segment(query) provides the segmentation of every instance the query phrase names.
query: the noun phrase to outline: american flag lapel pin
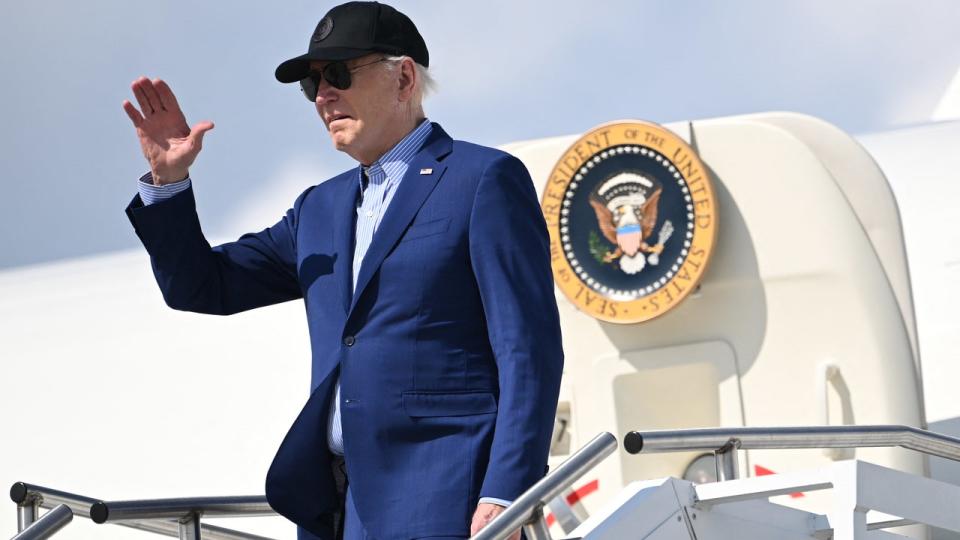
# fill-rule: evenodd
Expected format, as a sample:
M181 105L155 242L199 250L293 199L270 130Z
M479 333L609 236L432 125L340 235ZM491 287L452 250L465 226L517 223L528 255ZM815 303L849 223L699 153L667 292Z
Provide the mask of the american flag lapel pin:
M432 168L422 168L420 171L420 175L428 175L432 174L433 170Z

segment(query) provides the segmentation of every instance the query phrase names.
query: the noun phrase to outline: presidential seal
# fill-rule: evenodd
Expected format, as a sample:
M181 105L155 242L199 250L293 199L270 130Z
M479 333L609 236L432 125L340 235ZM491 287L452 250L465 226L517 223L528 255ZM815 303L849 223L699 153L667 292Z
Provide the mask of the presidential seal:
M717 224L716 198L707 171L695 153L679 136L656 124L631 120L598 126L575 142L561 157L550 174L541 205L550 231L552 268L557 285L577 308L599 319L619 323L639 323L664 314L677 305L696 288L705 271L716 240Z

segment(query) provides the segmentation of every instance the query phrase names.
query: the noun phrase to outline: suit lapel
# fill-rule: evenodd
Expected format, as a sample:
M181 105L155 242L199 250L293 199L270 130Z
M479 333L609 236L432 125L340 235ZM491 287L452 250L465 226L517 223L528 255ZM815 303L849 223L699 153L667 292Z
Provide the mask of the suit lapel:
M352 312L369 281L379 268L384 259L398 241L442 176L446 168L438 162L451 151L452 140L437 124L433 124L433 131L421 150L412 161L397 190L373 238L370 246L363 259L348 314ZM431 174L421 174L421 170L432 169Z
M338 190L337 199L334 203L334 251L337 255L336 266L336 273L339 277L339 286L343 308L346 314L350 306L351 292L353 249L353 240L355 227L356 207L359 194L359 169L348 175L343 184Z

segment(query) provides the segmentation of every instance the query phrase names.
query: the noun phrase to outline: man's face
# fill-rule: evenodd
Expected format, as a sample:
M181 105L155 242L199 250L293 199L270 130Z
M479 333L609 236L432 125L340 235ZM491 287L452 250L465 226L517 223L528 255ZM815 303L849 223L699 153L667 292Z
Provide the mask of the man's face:
M396 81L385 62L372 63L382 58L383 54L372 54L346 61L349 69L369 64L351 73L352 84L345 91L334 88L325 80L321 80L315 102L316 108L329 133L335 147L361 162L367 164L378 158L385 143L384 138L398 110L398 90ZM311 70L320 71L328 62L315 61L311 63Z

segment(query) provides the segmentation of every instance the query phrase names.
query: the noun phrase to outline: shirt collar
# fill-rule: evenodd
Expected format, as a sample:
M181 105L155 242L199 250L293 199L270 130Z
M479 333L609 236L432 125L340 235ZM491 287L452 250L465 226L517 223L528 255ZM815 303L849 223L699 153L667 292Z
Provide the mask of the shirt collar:
M432 123L426 118L420 124L377 160L369 166L361 166L362 173L358 176L362 190L364 188L363 173L367 173L368 177L377 175L382 171L386 176L387 181L392 183L400 181L416 154L432 131Z

